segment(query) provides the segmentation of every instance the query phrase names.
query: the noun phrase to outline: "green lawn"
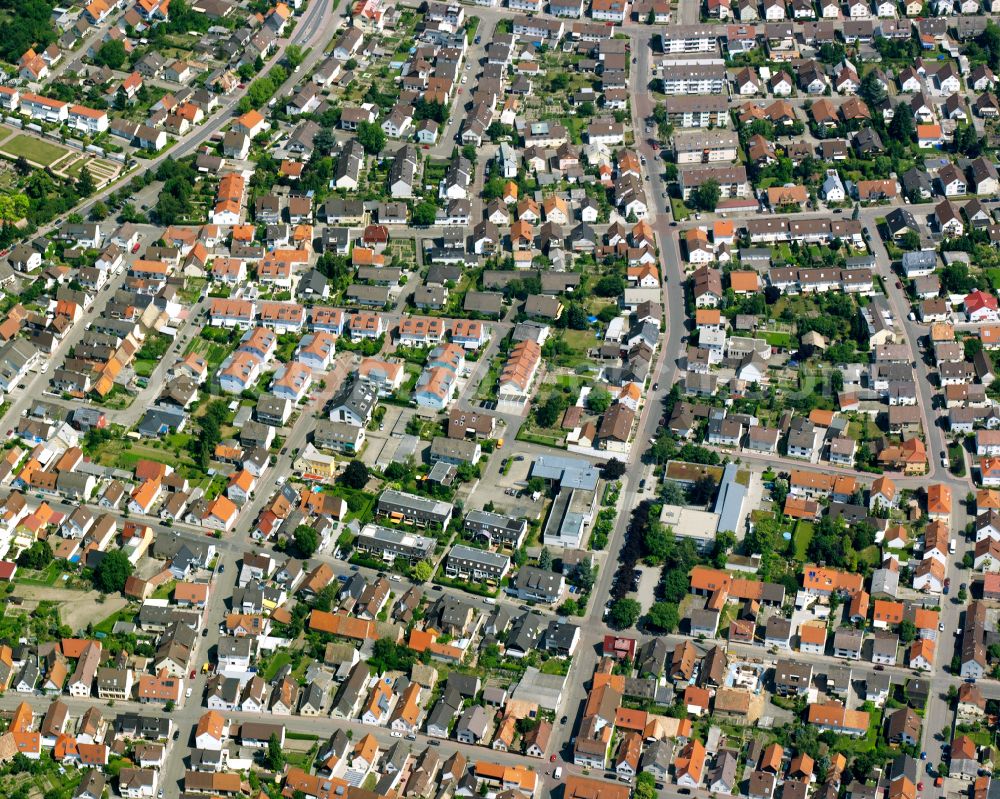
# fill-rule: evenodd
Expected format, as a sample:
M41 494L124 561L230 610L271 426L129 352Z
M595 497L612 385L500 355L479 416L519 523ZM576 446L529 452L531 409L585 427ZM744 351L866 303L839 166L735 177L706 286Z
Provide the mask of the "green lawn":
M564 449L566 448L565 439L565 435L552 436L532 430L528 431L523 425L516 436L517 440L538 444L544 446L549 446Z
M874 544L865 548L858 552L859 560L859 566L864 565L873 568L879 565L881 558L880 548Z
M795 347L795 340L790 334L777 332L769 332L764 335L766 342L773 347L776 346L785 349L791 349Z
M158 364L153 361L139 359L134 362L133 367L135 374L139 377L150 377Z
M271 660L262 676L265 681L270 682L281 668L285 665L290 663L292 659L290 653L283 651L278 651Z
M126 607L106 618L94 627L95 631L107 634L111 634L115 624L121 620L132 621L135 612L130 608Z
M670 200L673 219L678 222L686 220L690 215L690 211L681 199L671 197Z
M176 581L170 580L158 587L154 592L151 598L156 599L169 599L171 596L176 586Z
M808 548L814 533L814 524L800 519L796 524L793 534L793 541L796 560L804 563L807 559Z
M570 664L569 659L551 658L542 664L540 671L545 674L556 675L567 675Z
M0 152L15 159L22 156L31 162L45 167L49 166L67 153L67 149L59 145L42 140L23 133L17 135L0 145Z
M573 330L567 329L561 333L560 337L571 351L558 358L559 364L571 368L575 368L579 366L589 364L588 350L598 345L599 341L592 330Z

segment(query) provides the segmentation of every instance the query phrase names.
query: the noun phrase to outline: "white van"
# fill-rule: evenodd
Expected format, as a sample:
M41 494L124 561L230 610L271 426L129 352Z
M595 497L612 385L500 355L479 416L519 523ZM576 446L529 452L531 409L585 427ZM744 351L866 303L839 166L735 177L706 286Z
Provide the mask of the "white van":
M562 776L562 772L563 770L561 766L558 766L554 771L553 775L554 779L560 779Z

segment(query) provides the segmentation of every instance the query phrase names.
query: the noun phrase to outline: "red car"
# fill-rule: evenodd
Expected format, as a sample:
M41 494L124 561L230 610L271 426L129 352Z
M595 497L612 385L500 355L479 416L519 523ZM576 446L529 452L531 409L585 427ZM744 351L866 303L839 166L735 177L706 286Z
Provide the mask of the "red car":
M550 756L550 762L554 763L556 760L556 755L554 754Z
M924 790L924 783L922 782L918 782L917 787L917 789L921 791Z
M196 675L196 671L195 670L191 670L190 675L190 679L195 679Z
M136 242L133 246L131 252L133 254L135 254L139 252L140 247L140 243Z

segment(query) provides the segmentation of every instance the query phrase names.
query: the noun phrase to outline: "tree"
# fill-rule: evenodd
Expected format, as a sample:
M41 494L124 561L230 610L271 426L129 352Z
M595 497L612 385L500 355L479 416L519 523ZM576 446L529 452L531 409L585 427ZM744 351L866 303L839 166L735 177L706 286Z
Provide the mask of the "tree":
M381 674L390 671L403 671L408 673L413 664L417 659L415 651L404 645L395 642L388 638L377 639L372 648L372 653L368 660L369 667L375 670L375 673Z
M543 547L540 553L538 561L538 567L544 570L548 570L551 569L553 559L551 553L547 547Z
M362 122L358 125L357 132L357 137L366 152L373 155L379 153L385 147L386 141L386 135L378 124L366 122Z
M36 570L41 570L48 566L53 559L53 554L49 545L45 541L35 540L30 547L22 551L17 559L17 564L24 568Z
M681 505L686 503L686 494L681 484L673 480L668 480L663 483L662 497L665 503L669 505Z
M279 773L283 771L286 761L285 756L280 739L276 733L272 733L269 738L267 752L267 764L269 769L274 772Z
M433 574L433 567L429 562L422 560L417 562L413 568L412 577L415 582L423 583L430 579Z
M609 392L601 386L592 388L587 397L586 401L588 409L595 413L600 414L607 410L611 403L612 398Z
M898 242L901 249L912 251L919 249L920 245L920 236L916 231L908 230L899 238Z
M675 631L679 624L679 613L676 604L670 602L660 601L654 603L651 607L647 615L647 621L650 626L655 629L667 633L671 633Z
M713 179L709 179L693 190L691 194L691 203L693 207L699 210L709 212L714 212L721 197L721 189L718 182Z
M214 454L216 444L221 440L221 425L228 413L226 403L221 400L215 400L208 405L205 413L198 421L200 434L192 438L189 446L193 459L201 468L206 469L211 458Z
M571 582L585 592L591 591L596 581L596 571L589 558L584 558L574 568L571 575Z
M414 208L411 217L412 223L416 226L430 226L435 223L437 214L437 206L433 201L426 200L417 204Z
M634 799L656 799L657 793L655 787L655 777L650 772L641 772L636 779L636 786L633 795Z
M980 339L976 337L969 337L964 340L964 354L966 359L971 362L975 356L982 352L982 343Z
M541 427L551 428L555 425L568 404L568 400L560 393L553 393L547 398L545 402L535 408L534 412L536 423Z
M976 277L971 274L967 264L956 261L944 267L941 273L941 279L942 287L949 293L966 294L974 290L978 285Z
M613 603L609 612L609 622L612 627L616 629L625 629L634 626L638 620L641 613L641 607L637 601L630 598L622 598Z
M899 638L905 643L910 643L916 638L916 628L914 622L908 619L904 619L900 622L899 629Z
M126 553L121 550L112 550L104 555L94 572L94 583L96 588L104 593L121 593L124 589L127 579L132 575L134 568Z
M335 581L323 587L315 596L312 603L313 608L322 611L328 612L332 610L335 602L337 602L340 588L340 583Z
M598 314L598 320L605 324L609 323L619 315L619 310L617 306L613 304L608 304L602 308Z
M369 477L369 471L367 466L360 460L352 460L345 469L342 475L343 482L348 486L355 489L363 489L367 484Z
M689 494L691 504L696 505L707 505L711 500L715 494L716 488L716 480L706 475L697 480L691 487Z
M819 59L822 63L829 64L836 64L843 60L845 56L845 49L843 45L839 43L833 43L827 42L822 44L818 52Z
M432 120L440 124L444 124L447 120L448 116L448 111L447 106L439 102L422 99L418 99L414 107L414 119L419 121L426 120Z
M30 208L30 202L28 197L24 194L18 193L12 194L4 193L0 193L0 221L13 223L25 218Z
M113 70L119 70L124 64L128 56L123 41L116 39L110 39L102 44L95 56L95 60L98 64L102 64Z
M571 303L565 316L566 322L566 326L571 329L580 330L585 330L589 325L588 315L586 309L581 305L577 303Z
M663 562L671 552L673 547L673 535L667 528L655 521L650 521L643 534L642 541L647 558L659 562Z
M896 141L903 143L908 143L913 139L916 129L912 110L908 104L904 103L899 103L896 107L893 117L889 125L888 130L891 138Z
M285 53L285 59L289 67L293 70L302 64L305 58L305 54L299 45L292 44L287 46Z
M626 472L626 467L624 463L616 458L612 458L604 464L602 475L607 480L616 480L622 477Z
M89 197L94 191L96 186L88 166L84 166L81 170L77 179L76 186L78 193L83 197Z
M736 538L733 532L725 530L719 532L716 537L712 552L713 563L717 569L724 569L727 561L728 553L736 544Z
M865 75L861 82L858 93L870 108L880 105L886 97L886 92L875 70L873 70Z
M293 533L293 540L296 552L300 558L307 559L313 555L317 550L319 545L319 537L317 531L309 525L302 524L296 527Z
M597 281L593 289L595 294L602 297L619 297L622 293L624 289L624 282L620 276L616 274L610 274L604 276Z

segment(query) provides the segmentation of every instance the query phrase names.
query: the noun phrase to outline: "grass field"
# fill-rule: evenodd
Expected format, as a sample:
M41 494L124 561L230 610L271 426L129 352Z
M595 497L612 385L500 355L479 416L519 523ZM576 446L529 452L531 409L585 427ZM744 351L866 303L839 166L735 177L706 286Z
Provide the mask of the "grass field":
M797 523L794 529L793 538L795 557L797 561L804 563L807 559L808 548L814 533L814 527L812 523L800 520Z
M4 142L0 147L0 152L12 158L24 157L30 162L44 167L49 166L61 158L68 152L66 148L23 133L18 134Z
M786 349L791 349L795 347L795 340L790 334L777 332L769 332L764 335L765 340L773 347L775 346Z

